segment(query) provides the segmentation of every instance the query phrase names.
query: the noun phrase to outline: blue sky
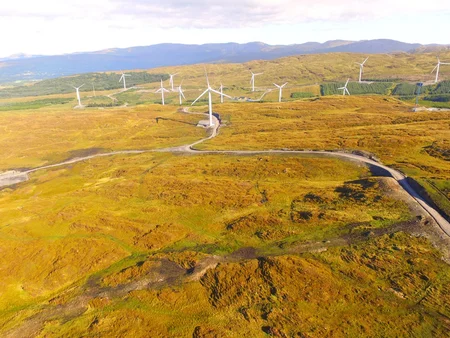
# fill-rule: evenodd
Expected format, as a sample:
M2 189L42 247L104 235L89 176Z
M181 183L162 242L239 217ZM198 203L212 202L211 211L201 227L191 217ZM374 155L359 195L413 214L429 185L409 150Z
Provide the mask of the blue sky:
M17 0L1 2L0 7L0 26L3 40L0 57L21 53L46 55L99 50L118 47L122 48L168 42L177 43L200 44L205 43L262 41L271 44L291 44L312 41L323 42L336 39L355 40L386 38L409 42L450 44L450 1L436 0L421 1L411 0L344 0L340 1L334 0L226 0L199 0L195 1L181 0L78 0L71 3L59 0Z

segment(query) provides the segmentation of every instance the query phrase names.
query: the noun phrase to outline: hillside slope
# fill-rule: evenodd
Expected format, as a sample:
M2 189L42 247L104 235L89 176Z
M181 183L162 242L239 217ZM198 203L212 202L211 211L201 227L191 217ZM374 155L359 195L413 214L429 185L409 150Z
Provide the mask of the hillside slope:
M258 42L243 44L232 43L195 45L173 44L162 44L122 49L111 49L93 52L51 56L23 57L0 60L0 83L28 80L38 80L89 72L116 71L124 69L145 69L157 67L195 64L200 63L239 63L254 60L271 60L282 57L303 54L310 54L336 52L376 53L408 52L424 46L417 44L410 44L397 41L383 39L385 40L350 41L336 40L323 43L311 42L293 45L270 45Z

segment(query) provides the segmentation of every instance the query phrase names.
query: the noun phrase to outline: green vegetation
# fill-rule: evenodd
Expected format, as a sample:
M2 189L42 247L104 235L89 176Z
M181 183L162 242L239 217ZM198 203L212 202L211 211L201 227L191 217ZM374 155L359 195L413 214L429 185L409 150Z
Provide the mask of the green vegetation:
M290 97L294 99L298 99L307 98L315 97L316 95L312 93L308 92L293 92Z
M88 73L74 76L45 80L34 83L30 85L1 89L0 92L0 98L10 98L32 96L36 96L71 93L74 91L72 87L76 87L85 84L80 90L82 92L92 92L94 86L96 91L100 91L123 88L123 83L119 82L121 74L113 73ZM126 79L128 87L148 83L155 83L161 80L165 81L170 77L166 74L162 74L158 73L150 74L146 72L130 72L131 76Z
M392 95L399 96L413 96L416 94L417 86L416 84L408 83L400 83L396 85L392 92Z
M423 99L423 100L437 102L450 102L450 94L440 94L442 95L425 96Z
M33 101L23 102L9 102L0 104L0 111L5 111L26 110L37 109L54 105L63 105L68 103L72 100L63 98L52 98L50 99L42 99Z
M347 87L351 94L352 95L374 94L385 95L389 94L389 89L392 88L393 84L394 83L376 82L368 84L366 83L350 82ZM326 95L331 95L342 94L342 90L337 89L345 85L345 81L344 83L329 83L321 85L321 95L325 96Z

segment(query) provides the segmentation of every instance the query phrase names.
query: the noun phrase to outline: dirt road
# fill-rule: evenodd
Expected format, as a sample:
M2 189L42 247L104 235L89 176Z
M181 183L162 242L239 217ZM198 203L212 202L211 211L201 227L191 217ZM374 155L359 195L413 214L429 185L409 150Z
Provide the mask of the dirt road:
M334 157L366 164L389 173L408 194L433 218L446 235L450 236L450 223L435 209L424 200L417 191L415 191L407 181L406 176L399 171L384 165L371 159L355 154L339 152L319 151L272 150L250 151L205 151L195 150L195 146L217 136L221 122L213 115L214 127L209 129L211 131L209 136L194 143L187 145L175 147L149 150L137 150L119 151L92 155L73 159L59 163L36 168L25 171L11 171L0 174L0 188L29 180L29 174L38 171L62 166L100 157L128 154L138 154L154 152L188 153L199 154L219 154L242 155L272 154L309 155L329 157ZM189 113L184 107L183 113Z

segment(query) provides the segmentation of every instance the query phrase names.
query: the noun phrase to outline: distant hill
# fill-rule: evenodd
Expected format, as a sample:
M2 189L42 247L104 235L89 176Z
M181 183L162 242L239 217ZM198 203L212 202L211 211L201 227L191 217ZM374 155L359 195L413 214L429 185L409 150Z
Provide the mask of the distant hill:
M156 67L185 65L201 63L239 63L254 60L271 60L282 57L304 54L314 54L336 52L362 53L373 54L399 52L408 52L428 47L420 44L410 44L392 40L383 39L379 40L354 41L336 40L323 43L311 42L293 45L270 45L258 42L243 44L232 43L195 45L173 44L163 44L141 47L134 47L122 49L111 49L93 52L51 56L29 56L21 54L11 58L0 60L0 83L19 81L39 80L82 73L154 68Z

